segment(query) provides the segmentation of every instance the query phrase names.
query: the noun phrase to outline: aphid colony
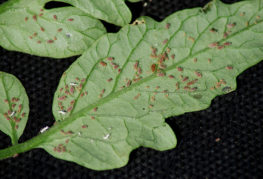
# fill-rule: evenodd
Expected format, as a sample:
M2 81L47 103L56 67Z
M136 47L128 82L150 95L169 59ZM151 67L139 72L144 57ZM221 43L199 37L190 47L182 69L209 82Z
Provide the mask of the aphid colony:
M46 42L47 44L51 44L55 42L57 39L57 37L55 36L49 39L43 40L43 38L39 36L42 31L43 32L47 31L46 30L44 27L40 26L39 29L41 32L38 33L39 32L34 32L33 34L28 37L33 40L34 39L36 39L36 43L39 44L43 43L41 42ZM39 17L40 19L44 14L44 10L42 9L40 9L40 13L38 15L34 15L32 16L32 20L36 22L37 22ZM59 19L57 15L53 15L52 19L55 21L58 21ZM28 22L30 19L30 17L25 17L24 20L26 22ZM73 18L69 18L68 17L67 21L71 22L75 20ZM59 33L63 31L63 29L62 28L58 28L57 31ZM67 37L71 37L71 35L66 34Z
M24 117L26 117L26 113L24 112L23 111L23 105L24 104L20 103L20 99L15 97L11 98L10 100L6 99L4 100L4 104L5 103L9 106L9 110L6 112L4 114L5 119L7 120L15 123L15 129L17 129L19 128L19 124L21 120L23 120Z

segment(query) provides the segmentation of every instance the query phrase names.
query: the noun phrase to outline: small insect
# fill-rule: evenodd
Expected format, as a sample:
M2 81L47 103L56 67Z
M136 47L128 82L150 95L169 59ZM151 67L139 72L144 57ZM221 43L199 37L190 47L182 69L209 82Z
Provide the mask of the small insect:
M57 112L60 114L64 115L68 112L67 111L61 110Z
M28 17L25 17L25 21L27 22L28 21Z
M157 65L156 64L152 64L151 67L151 71L154 72L156 71L156 67Z
M106 67L107 65L108 64L103 61L101 61L100 64L101 66Z
M105 140L109 139L110 135L111 134L105 134L107 135L103 136L104 141Z
M40 30L43 32L46 30L42 27L40 27Z
M60 32L64 29L60 28L56 31Z
M54 43L54 41L52 40L48 40L47 43Z
M12 117L17 113L14 111L12 111L9 116Z
M55 15L53 15L53 17L56 21L57 20L57 16Z
M41 13L40 12L39 17L43 16L43 13Z
M212 28L211 27L210 32L214 33L218 32L218 30L214 28Z
M166 39L162 42L164 45L168 43L168 39Z
M37 16L35 15L34 14L33 18L36 22L37 20Z
M47 126L43 128L40 130L40 133L43 133L49 129L49 127Z
M180 72L184 71L183 70L183 68L181 67L177 67L177 70Z
M214 42L208 45L209 48L214 48L218 46L218 42Z
M77 86L79 84L75 82L70 82L70 86Z
M75 21L73 20L75 19L72 18L68 19L68 21Z
M106 81L110 82L114 79L110 78Z
M167 29L169 29L171 25L170 23L167 23L165 27Z
M227 24L227 28L230 28L228 29L235 27L236 25L236 23L229 23L231 24Z

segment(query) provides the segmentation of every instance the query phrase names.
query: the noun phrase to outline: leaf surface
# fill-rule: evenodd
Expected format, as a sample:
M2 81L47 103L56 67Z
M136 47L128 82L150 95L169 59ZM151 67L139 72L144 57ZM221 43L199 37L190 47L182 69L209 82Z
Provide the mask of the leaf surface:
M106 31L102 23L97 19L76 7L66 7L50 9L44 9L44 4L49 1L43 0L36 0L32 1L26 0L10 0L0 6L0 46L9 50L13 50L27 53L40 56L44 56L56 58L62 58L81 54L97 39L106 32Z
M29 109L29 105L28 98L26 92L24 88L18 79L14 76L13 75L2 72L0 72L0 130L9 136L10 136L11 140L12 140L12 144L16 144L17 143L19 138L22 134L26 125L28 119Z
M159 150L172 149L176 144L176 139L170 127L164 122L165 118L182 114L186 112L197 111L207 108L214 97L231 92L236 89L236 77L247 68L261 61L263 54L263 25L261 17L263 17L263 4L261 0L245 1L231 5L224 4L219 1L213 1L204 8L198 8L177 12L159 23L147 17L140 18L139 25L128 25L116 34L107 34L94 43L64 74L54 97L53 112L58 128L62 130L54 133L40 146L55 157L75 162L86 167L98 170L110 169L124 166L127 162L130 151L140 146L150 147Z

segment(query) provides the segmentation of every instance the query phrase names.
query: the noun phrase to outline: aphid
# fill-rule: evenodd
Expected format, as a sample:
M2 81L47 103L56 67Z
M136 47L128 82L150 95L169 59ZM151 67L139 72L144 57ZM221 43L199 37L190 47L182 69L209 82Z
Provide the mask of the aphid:
M214 42L208 45L209 48L214 48L218 46L218 42Z
M166 65L162 63L162 64L159 65L159 68L162 69L166 69L167 66Z
M31 39L33 39L33 37L31 36L28 37Z
M39 34L35 32L33 35L35 37Z
M55 40L57 40L57 37L52 38Z
M231 24L227 24L227 28L230 28L228 29L235 27L236 25L236 23L229 23Z
M40 12L39 17L43 16L43 13L41 13Z
M21 117L25 117L26 115L26 113L22 113Z
M108 57L107 60L112 61L114 60L114 57Z
M224 46L223 45L218 45L220 46L216 46L218 47L216 48L220 50L224 48Z
M42 12L45 10L41 9L39 10Z
M180 85L178 81L176 84L176 90L179 90L180 89Z
M233 68L233 66L226 66L227 71L228 70L232 70Z
M168 43L168 39L166 39L162 42L164 45Z
M232 91L232 88L227 86L228 87L225 87L221 90L226 93Z
M157 76L162 77L166 76L165 75L165 73L161 71L157 73Z
M60 32L64 29L60 28L56 31Z
M67 111L61 110L57 112L60 114L64 115L68 112Z
M241 11L240 16L244 16L245 14L245 12L242 12Z
M201 73L196 71L195 73L196 75L197 76L201 78L202 76L202 74Z
M67 112L71 112L73 108L73 106L70 106L67 110Z
M232 44L231 42L226 42L222 45L227 46L228 46Z
M152 96L151 99L152 102L156 101L155 100L155 96Z
M43 128L40 130L40 133L43 133L49 129L49 127L47 126Z
M66 139L65 142L67 145L69 143L69 139Z
M67 97L68 96L62 96L57 99L60 101L65 100Z
M3 101L6 103L8 103L8 100L6 99Z
M138 70L138 74L142 74L142 70L139 66Z
M197 62L197 58L195 58L193 60L195 64Z
M107 135L103 136L104 141L105 140L109 139L110 135L111 134L105 134Z
M18 113L20 113L22 109L22 104L20 104L18 108Z
M141 95L141 93L138 93L134 98L134 100L137 100Z
M181 67L177 67L177 70L180 72L184 71L183 70L183 68Z
M151 71L154 72L156 71L156 64L152 64L151 67Z
M193 42L196 40L192 37L190 36L189 35L188 40L189 40Z
M48 40L47 43L54 43L54 41L52 40Z
M149 108L153 108L155 106L151 104L150 103Z
M107 66L107 62L106 64L103 60L102 62L101 60L100 65L104 67Z
M249 26L249 22L247 20L245 24L246 26L247 28Z
M172 75L167 76L171 79L172 79L176 78Z
M208 63L211 63L211 58L209 58L208 61Z
M28 20L28 17L25 17L25 22L29 21Z
M75 19L72 18L68 19L68 21L75 21L73 20Z
M185 77L181 80L184 82L188 80L189 78L190 77Z
M15 125L15 128L18 129L20 127L17 125Z
M106 81L110 82L114 79L110 78Z
M43 33L45 30L42 26L40 29Z
M93 116L90 117L92 118L90 119L95 120L95 117Z
M98 109L98 107L95 107L93 110L95 113Z
M171 49L168 47L166 50L167 53L170 53Z
M83 129L88 127L88 125L82 125L82 127Z
M226 32L224 32L223 38L226 39L228 37L228 33Z
M126 84L126 87L129 87L131 85L132 81L130 80L128 80Z
M219 31L218 30L214 28L212 28L211 27L210 32L214 33Z
M55 15L53 15L53 17L56 21L57 20L57 16Z
M33 20L37 21L37 16L35 15L33 15Z
M167 23L165 27L167 29L169 29L171 25L170 23Z
M39 40L36 42L39 44L41 44L41 41Z
M172 54L171 57L173 59L175 59L175 54Z
M139 77L132 80L135 82L137 82L141 80L141 77Z
M199 79L194 79L196 80L193 80L187 83L187 87L188 86L195 84L198 80Z

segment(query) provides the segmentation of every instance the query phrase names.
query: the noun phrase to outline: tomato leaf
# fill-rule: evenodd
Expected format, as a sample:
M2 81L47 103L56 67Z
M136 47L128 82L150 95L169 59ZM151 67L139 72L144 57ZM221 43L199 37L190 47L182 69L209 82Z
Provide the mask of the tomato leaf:
M219 1L214 1L204 8L198 8L177 12L159 23L148 17L144 17L137 21L137 25L128 25L116 34L107 34L94 43L64 74L54 97L53 112L59 131L50 134L47 140L40 146L57 158L75 162L86 167L98 170L110 169L124 166L127 162L130 151L140 146L150 147L159 150L172 149L176 144L176 139L170 127L164 122L165 118L182 114L188 112L201 110L208 107L214 97L231 92L236 89L236 78L241 72L260 61L263 56L263 25L262 21L263 13L263 4L261 0L239 2L232 5L223 4Z
M0 46L1 46L9 50L14 50L40 56L44 56L56 58L62 58L81 54L97 39L106 32L106 31L102 23L97 19L89 15L85 12L75 7L66 7L50 9L44 9L45 2L49 1L37 0L32 1L26 0L11 0L0 5Z
M14 76L13 75L2 72L0 72L0 130L9 136L10 136L11 140L12 140L12 144L16 144L17 143L19 138L22 134L26 125L28 119L29 109L29 105L28 98L26 92L24 88L18 79Z

